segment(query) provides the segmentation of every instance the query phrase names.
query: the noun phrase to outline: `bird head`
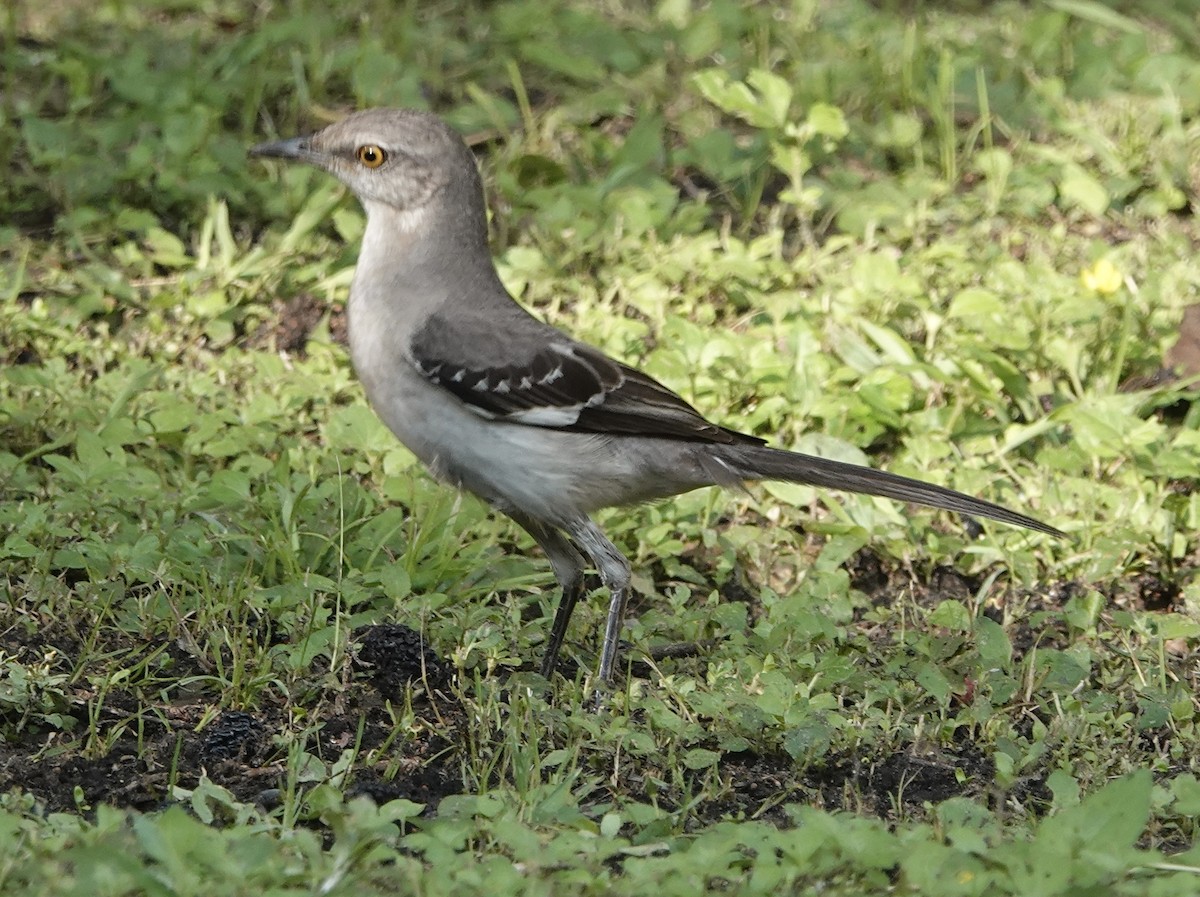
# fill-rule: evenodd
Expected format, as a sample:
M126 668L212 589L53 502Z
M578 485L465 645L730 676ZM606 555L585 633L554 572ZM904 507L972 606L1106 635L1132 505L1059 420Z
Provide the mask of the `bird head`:
M481 188L473 157L459 135L435 115L415 110L371 109L356 113L311 135L255 145L249 155L309 163L337 177L358 197L370 214L378 204L408 214L419 214L448 191L460 206L482 204Z

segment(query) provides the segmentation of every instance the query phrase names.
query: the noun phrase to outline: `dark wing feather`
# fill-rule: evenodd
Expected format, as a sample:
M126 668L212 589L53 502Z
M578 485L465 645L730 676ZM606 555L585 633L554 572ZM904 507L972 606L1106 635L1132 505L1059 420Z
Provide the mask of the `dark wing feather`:
M635 369L618 363L622 378L619 385L607 393L603 403L583 410L577 423L577 429L599 432L613 432L679 438L697 441L728 444L764 444L765 440L711 423L681 397L651 377Z
M606 392L618 385L620 374L572 353L569 347L546 346L518 363L512 362L488 366L458 358L436 357L414 350L414 359L420 372L432 382L443 387L477 411L496 418L515 417L541 409L559 412L564 419L575 416L590 402L601 402Z
M595 349L573 341L531 317L500 323L495 327L495 340L485 347L469 347L454 339L454 330L444 318L434 316L410 343L410 354L415 367L428 381L444 388L477 413L493 419L574 431L662 437L717 443L763 444L763 440L710 423L682 398L647 375L610 359ZM516 361L513 356L521 345L537 347Z

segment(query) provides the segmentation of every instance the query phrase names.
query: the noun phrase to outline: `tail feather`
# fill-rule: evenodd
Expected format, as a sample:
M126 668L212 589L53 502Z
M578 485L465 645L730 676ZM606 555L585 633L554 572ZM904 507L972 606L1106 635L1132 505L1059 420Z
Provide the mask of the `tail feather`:
M747 480L778 480L911 502L967 515L984 517L1059 537L1066 536L1061 531L1028 516L991 502L969 496L951 489L876 469L762 446L730 446L723 454L723 460L741 478Z

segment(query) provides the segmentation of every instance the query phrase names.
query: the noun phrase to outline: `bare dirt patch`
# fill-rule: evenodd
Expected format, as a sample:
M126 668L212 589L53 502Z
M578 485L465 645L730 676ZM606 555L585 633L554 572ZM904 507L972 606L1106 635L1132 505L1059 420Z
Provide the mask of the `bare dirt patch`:
M174 801L172 788L195 789L202 776L229 790L237 800L271 805L286 782L286 731L295 726L293 709L284 704L265 704L249 710L217 711L204 701L154 701L149 695L117 690L106 695L96 719L88 720L89 702L81 696L62 708L75 721L71 733L50 731L35 725L25 727L0 746L0 792L16 788L36 796L48 812L83 810L100 803L151 811ZM355 634L355 675L342 694L319 702L322 714L317 724L309 723L307 751L330 763L352 746L363 755L390 741L391 749L385 769L363 765L356 769L348 790L384 800L399 796L435 807L442 797L461 791L458 763L444 738L430 734L397 739L395 721L386 704L413 681L422 681L414 690L414 707L429 713L442 732L461 723L461 710L444 694L430 689L446 680L446 668L413 631L397 625L366 628ZM0 650L15 660L43 657L51 649L62 669L69 669L81 644L68 632L51 629L26 639L13 630L3 635ZM98 738L81 737L91 726Z

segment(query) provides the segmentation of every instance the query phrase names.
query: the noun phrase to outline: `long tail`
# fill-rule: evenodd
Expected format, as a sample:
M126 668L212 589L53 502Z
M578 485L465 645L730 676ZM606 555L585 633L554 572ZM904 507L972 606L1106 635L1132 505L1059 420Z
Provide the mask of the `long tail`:
M973 516L985 517L1059 537L1066 536L1063 532L1028 516L999 505L946 488L875 469L813 456L760 446L736 445L721 453L722 460L730 466L739 478L747 480L778 480L911 502Z

